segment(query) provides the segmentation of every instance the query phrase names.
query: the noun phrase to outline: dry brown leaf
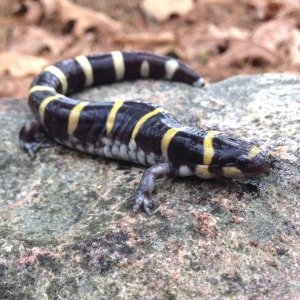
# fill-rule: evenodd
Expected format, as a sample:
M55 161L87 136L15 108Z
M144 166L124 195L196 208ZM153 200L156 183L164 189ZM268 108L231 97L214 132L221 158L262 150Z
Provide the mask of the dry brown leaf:
M227 48L231 40L247 40L249 36L249 30L233 27L223 29L217 27L213 24L209 24L207 29L207 33L203 34L203 36L200 40L201 52L209 53L210 56L215 55L219 55L220 51L225 51Z
M68 0L18 0L17 7L15 15L20 17L29 24L37 24L41 19L45 20L53 18L57 13L60 18L61 26L71 32L78 38L88 32L114 33L119 31L123 28L120 23L112 19L106 15L100 12L96 12L88 8L75 4Z
M277 15L277 14L283 6L283 1L279 0L247 0L246 3L248 7L250 10L254 10L258 19L263 20L270 19Z
M289 49L290 59L291 63L296 65L300 65L300 31L295 28L295 29L292 30L291 37L291 41Z
M34 24L38 23L41 19L42 16L44 20L46 19L50 19L59 11L60 7L60 0L17 0L17 2L15 5L15 15L16 15L23 18L23 19L29 23Z
M277 16L278 18L282 18L287 16L292 17L294 17L297 21L298 28L300 25L300 1L298 0L285 0L284 2L284 6L279 12Z
M213 24L209 24L208 27L208 35L210 38L223 39L238 39L243 40L247 39L249 35L249 31L248 30L236 27L231 27L223 29L224 28L221 29L216 26Z
M126 35L121 35L115 38L114 41L117 44L137 44L142 48L149 45L151 45L172 44L176 42L176 37L174 33L169 31L163 31L165 32L155 33L148 32L134 33L129 33Z
M88 32L93 31L104 33L114 33L120 31L122 28L121 24L102 13L93 11L90 9L74 4L67 0L60 0L60 19L63 26L65 28L71 27L73 34L77 37L81 36Z
M15 52L2 52L0 55L0 75L9 75L13 77L23 77L29 75L35 75L42 71L49 63L46 59L40 58L34 56L22 54Z
M300 1L298 0L287 0L281 1L283 0L247 0L246 2L248 6L251 10L254 10L256 14L258 19L265 20L270 19L276 16L281 17L288 16L291 12L292 14L296 11L300 12Z
M28 77L20 78L12 78L0 77L0 99L6 98L13 99L19 97L26 97L27 95L30 84L32 81L32 77L30 76L26 76ZM0 114L5 112L6 111L0 110Z
M186 51L182 49L182 48L178 46L174 47L169 45L158 45L153 47L152 48L151 46L150 51L164 55L165 55L182 60L183 61L187 61L188 59L188 57Z
M41 4L39 1L25 0L19 0L15 5L14 14L16 17L20 17L28 24L37 24L41 19L43 15L43 12Z
M65 50L69 48L72 42L72 37L68 36L63 37L55 35L43 29L33 26L19 26L14 29L12 36L13 41L10 45L8 49L26 54L37 55L47 52L56 56L62 54Z
M283 3L284 4L283 8L279 13L280 16L285 15L289 13L298 10L296 11L300 11L300 1L298 0L284 0Z
M279 58L276 54L279 46L283 45L285 42L287 46L290 36L290 31L296 26L296 22L293 18L276 20L264 23L257 28L252 35L246 30L234 27L227 29L220 29L213 25L209 25L207 37L201 41L201 48L206 50L211 55L209 56L218 54L218 57L211 59L210 57L210 66L240 66L246 63L249 63L253 65L260 65L275 64ZM220 51L224 53L219 56Z
M235 4L235 0L203 0L200 2L205 3L217 5L221 5L219 4L224 5Z
M59 5L60 0L40 0L41 3L43 8L43 12L44 18L48 18L51 17L59 10L60 4Z
M250 42L245 41L241 41L235 40L237 41L231 41L229 47L226 52L222 55L213 59L209 64L210 67L217 67L236 66L240 66L246 63L250 63L255 65L259 65L274 64L276 63L278 59L276 55L265 49L261 47Z
M254 43L272 51L277 51L280 46L284 44L288 44L288 43L291 38L291 34L293 30L297 24L296 20L293 18L276 19L275 20L263 23L256 28L253 33L251 39Z
M9 79L4 78L0 78L0 99L3 98L9 98L14 96L16 92L16 87L13 81ZM1 111L0 113L1 115Z
M145 12L150 16L156 20L159 21L163 21L167 20L173 15L184 16L191 12L194 7L194 3L193 0L144 0L142 3L142 7Z

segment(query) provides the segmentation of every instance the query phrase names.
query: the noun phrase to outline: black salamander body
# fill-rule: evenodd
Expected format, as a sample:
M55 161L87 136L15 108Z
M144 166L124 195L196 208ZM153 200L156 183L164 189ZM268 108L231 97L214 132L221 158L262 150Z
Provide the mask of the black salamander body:
M135 101L121 101L97 103L80 101L66 96L84 88L124 80L131 80L140 78L163 79L181 82L200 87L204 85L202 77L180 61L164 56L143 52L115 52L89 56L79 56L73 59L64 60L46 68L34 81L29 93L29 104L35 116L35 120L26 124L20 131L20 147L32 156L42 146L35 139L36 133L43 130L56 141L68 147L95 155L137 163L149 167L144 173L135 197L135 211L142 206L148 214L152 206L151 196L155 180L167 176L186 176L195 175L206 179L223 176L228 177L237 177L256 176L266 171L269 167L270 162L266 155L256 146L243 140L231 137L217 131L207 131L182 125L164 109L157 105Z

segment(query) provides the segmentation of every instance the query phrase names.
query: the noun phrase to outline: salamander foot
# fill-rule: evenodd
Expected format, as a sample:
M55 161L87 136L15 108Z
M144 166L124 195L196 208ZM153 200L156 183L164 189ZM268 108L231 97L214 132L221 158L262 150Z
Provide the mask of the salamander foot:
M48 148L52 146L46 142L46 141L42 139L37 137L39 133L45 133L44 129L41 123L37 120L33 120L28 122L21 128L19 135L19 139L20 147L23 151L27 152L32 159L35 158L36 152L43 148Z
M153 209L154 205L153 201L148 197L142 194L138 194L135 198L135 204L133 210L134 214L135 213L142 207L149 216L151 213L151 209Z
M151 199L151 195L154 189L155 184L155 180L168 176L172 176L173 172L173 169L169 163L162 163L151 167L144 171L143 175L138 188L137 193L135 197L135 204L133 210L136 213L142 206L147 214L151 214L151 210L154 206L153 202Z

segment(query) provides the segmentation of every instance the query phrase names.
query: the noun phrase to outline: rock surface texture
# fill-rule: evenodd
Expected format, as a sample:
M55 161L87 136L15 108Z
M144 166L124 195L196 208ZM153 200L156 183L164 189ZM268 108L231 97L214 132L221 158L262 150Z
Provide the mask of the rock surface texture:
M1 299L242 299L299 299L300 291L300 169L299 160L300 130L300 81L290 75L267 75L235 77L200 89L177 83L146 81L128 82L89 90L77 95L82 99L94 100L139 99L161 104L186 124L219 130L255 141L277 160L268 174L256 179L238 180L224 179L205 181L195 178L159 180L153 197L156 205L153 215L149 216L142 212L134 215L132 211L133 203L127 199L135 192L144 168L93 157L56 145L51 148L41 150L34 162L18 148L18 132L22 124L32 117L25 100L0 101L0 295Z

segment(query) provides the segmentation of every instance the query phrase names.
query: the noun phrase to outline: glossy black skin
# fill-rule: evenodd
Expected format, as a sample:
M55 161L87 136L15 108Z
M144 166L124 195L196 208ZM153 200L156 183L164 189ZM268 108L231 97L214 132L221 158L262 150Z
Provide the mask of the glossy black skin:
M268 168L269 162L268 158L262 153L242 165L239 158L245 158L253 145L241 139L229 137L223 133L213 139L213 146L215 153L209 170L217 177L222 176L222 166L234 166L239 168L246 176L260 174ZM193 170L195 166L203 164L203 140L207 132L196 128L187 128L183 132L179 132L171 141L168 152L168 160L174 167L178 168L183 165L187 165ZM105 124L113 103L109 102L102 103L92 103L83 109L78 126L74 134L82 143L83 148L89 143L96 143L101 137L106 135ZM136 140L138 147L147 153L153 152L156 156L161 156L161 139L165 132L171 127L184 127L174 117L167 113L161 113L148 120L138 133ZM148 103L142 103L138 101L128 101L120 109L117 116L112 134L112 138L125 144L129 143L130 137L135 124L142 116L159 106ZM48 134L61 140L67 140L68 113L80 101L67 97L63 97L58 101L53 102L48 105L44 125ZM164 78L165 70L165 62L170 58L144 52L123 52L125 67L124 80L140 79L140 66L145 59L151 64L149 78L156 79ZM112 58L110 52L105 54L86 56L93 67L94 85L113 83L116 79ZM78 62L73 59L67 59L55 64L66 76L68 84L68 93L76 92L84 88L85 76ZM193 84L202 77L184 64L179 61L179 67L171 80ZM48 72L44 72L34 80L32 86L43 85L52 87L61 93L61 84L56 76ZM38 92L29 96L29 103L34 113L39 119L38 108L43 99L54 94L48 91Z
M236 167L242 171L245 177L249 177L258 175L268 170L270 165L270 160L266 153L261 151L254 157L250 159L247 157L250 151L255 144L251 142L246 141L243 139L230 136L223 133L219 133L214 139L213 142L213 146L215 150L215 154L213 158L212 165L224 166L231 167Z
M161 141L166 131L171 128L183 127L175 118L165 111L156 115L144 123L140 129L135 139L138 149L143 150L146 154L154 153L157 159L155 165L145 171L135 198L136 200L135 211L142 205L148 214L153 203L150 196L154 186L154 180L166 176L181 176L179 170L181 166L187 166L193 173L197 165L203 165L203 141L208 131L195 128L186 128L175 135L170 142L168 149L168 158L162 158ZM31 129L23 127L20 133L20 143L22 148L32 156L41 146L34 140L34 136L37 131L45 130L49 136L56 138L62 145L68 138L67 128L70 111L81 101L64 96L58 100L48 104L43 124L41 124L38 110L40 105L45 98L62 92L62 87L59 79L53 74L49 72L42 72L34 81L32 85L53 87L56 92L42 91L32 93L29 98L29 104L37 118L32 123ZM257 175L266 171L269 167L270 162L267 156L261 152L251 159L247 158L253 144L240 139L229 137L224 134L218 134L213 140L213 148L215 153L209 166L209 172L220 178L223 174L223 167L237 167L246 176ZM101 138L106 136L105 123L113 105L112 101L102 103L90 103L81 111L78 125L74 135L84 150L90 144L101 144ZM146 114L159 106L149 103L142 103L138 101L126 101L118 112L111 135L112 140L119 141L124 144L129 144L132 131L137 122ZM125 67L125 72L123 80L139 79L141 65L146 59L150 65L149 79L165 79L165 64L170 58L146 52L123 52ZM94 86L116 82L116 73L114 69L112 57L110 53L87 56L93 70ZM55 64L66 76L68 86L67 95L84 89L85 77L84 72L76 60L68 59ZM201 86L203 82L201 76L180 61L179 66L171 80ZM120 157L111 157L120 159Z
M165 62L171 58L169 57L146 52L122 52L125 64L125 72L123 80L128 80L141 79L140 68L143 61L146 60L150 63L150 71L148 79L165 79ZM86 56L93 68L93 72L94 82L92 86L98 86L104 84L110 84L116 82L117 80L113 65L113 61L110 53L103 53L105 54L90 55ZM68 87L67 95L82 90L84 87L85 77L81 67L75 59L67 59L54 64L54 65L63 71L67 75ZM179 66L171 80L192 85L198 80L203 78L199 74L183 63L178 60ZM43 72L33 81L32 86L39 85L52 86L57 92L61 93L62 89L61 85L57 77L48 72ZM204 80L203 82L202 86L204 86Z
M125 72L123 80L131 80L141 78L140 71L141 65L143 61L147 60L150 65L149 79L165 79L165 62L171 59L168 57L146 52L122 52L125 65ZM85 139L87 129L94 127L89 135L89 141L95 142L97 138L106 134L105 129L105 123L108 115L113 104L112 102L106 102L102 103L92 103L85 108L82 112L78 128L75 134ZM58 101L48 104L44 127L50 136L59 138L61 140L67 139L67 134L68 112L81 101L66 97L63 97ZM121 137L123 142L128 142L130 131L140 117L144 114L151 111L156 106L150 103L141 103L138 101L129 101L121 109L116 120L118 130L126 127L127 134L120 130L120 132L114 132L114 137ZM94 82L92 86L113 83L117 81L112 58L111 53L103 53L105 54L89 55L87 58L92 66L93 72ZM54 64L66 75L68 86L67 95L84 89L85 77L84 73L78 62L73 59L67 59ZM182 62L178 61L179 67L172 77L172 81L176 81L186 83L191 85L199 81L204 85L202 77ZM60 81L54 74L47 72L43 72L33 81L32 86L46 86L53 87L58 93L62 93L62 87ZM29 96L29 105L39 121L39 105L44 99L55 94L48 91L41 91L43 92L34 93ZM167 121L162 118L163 122L167 122L171 125L174 118L170 115ZM156 134L160 137L163 132ZM97 122L97 126L91 125ZM83 140L83 143L88 142Z

